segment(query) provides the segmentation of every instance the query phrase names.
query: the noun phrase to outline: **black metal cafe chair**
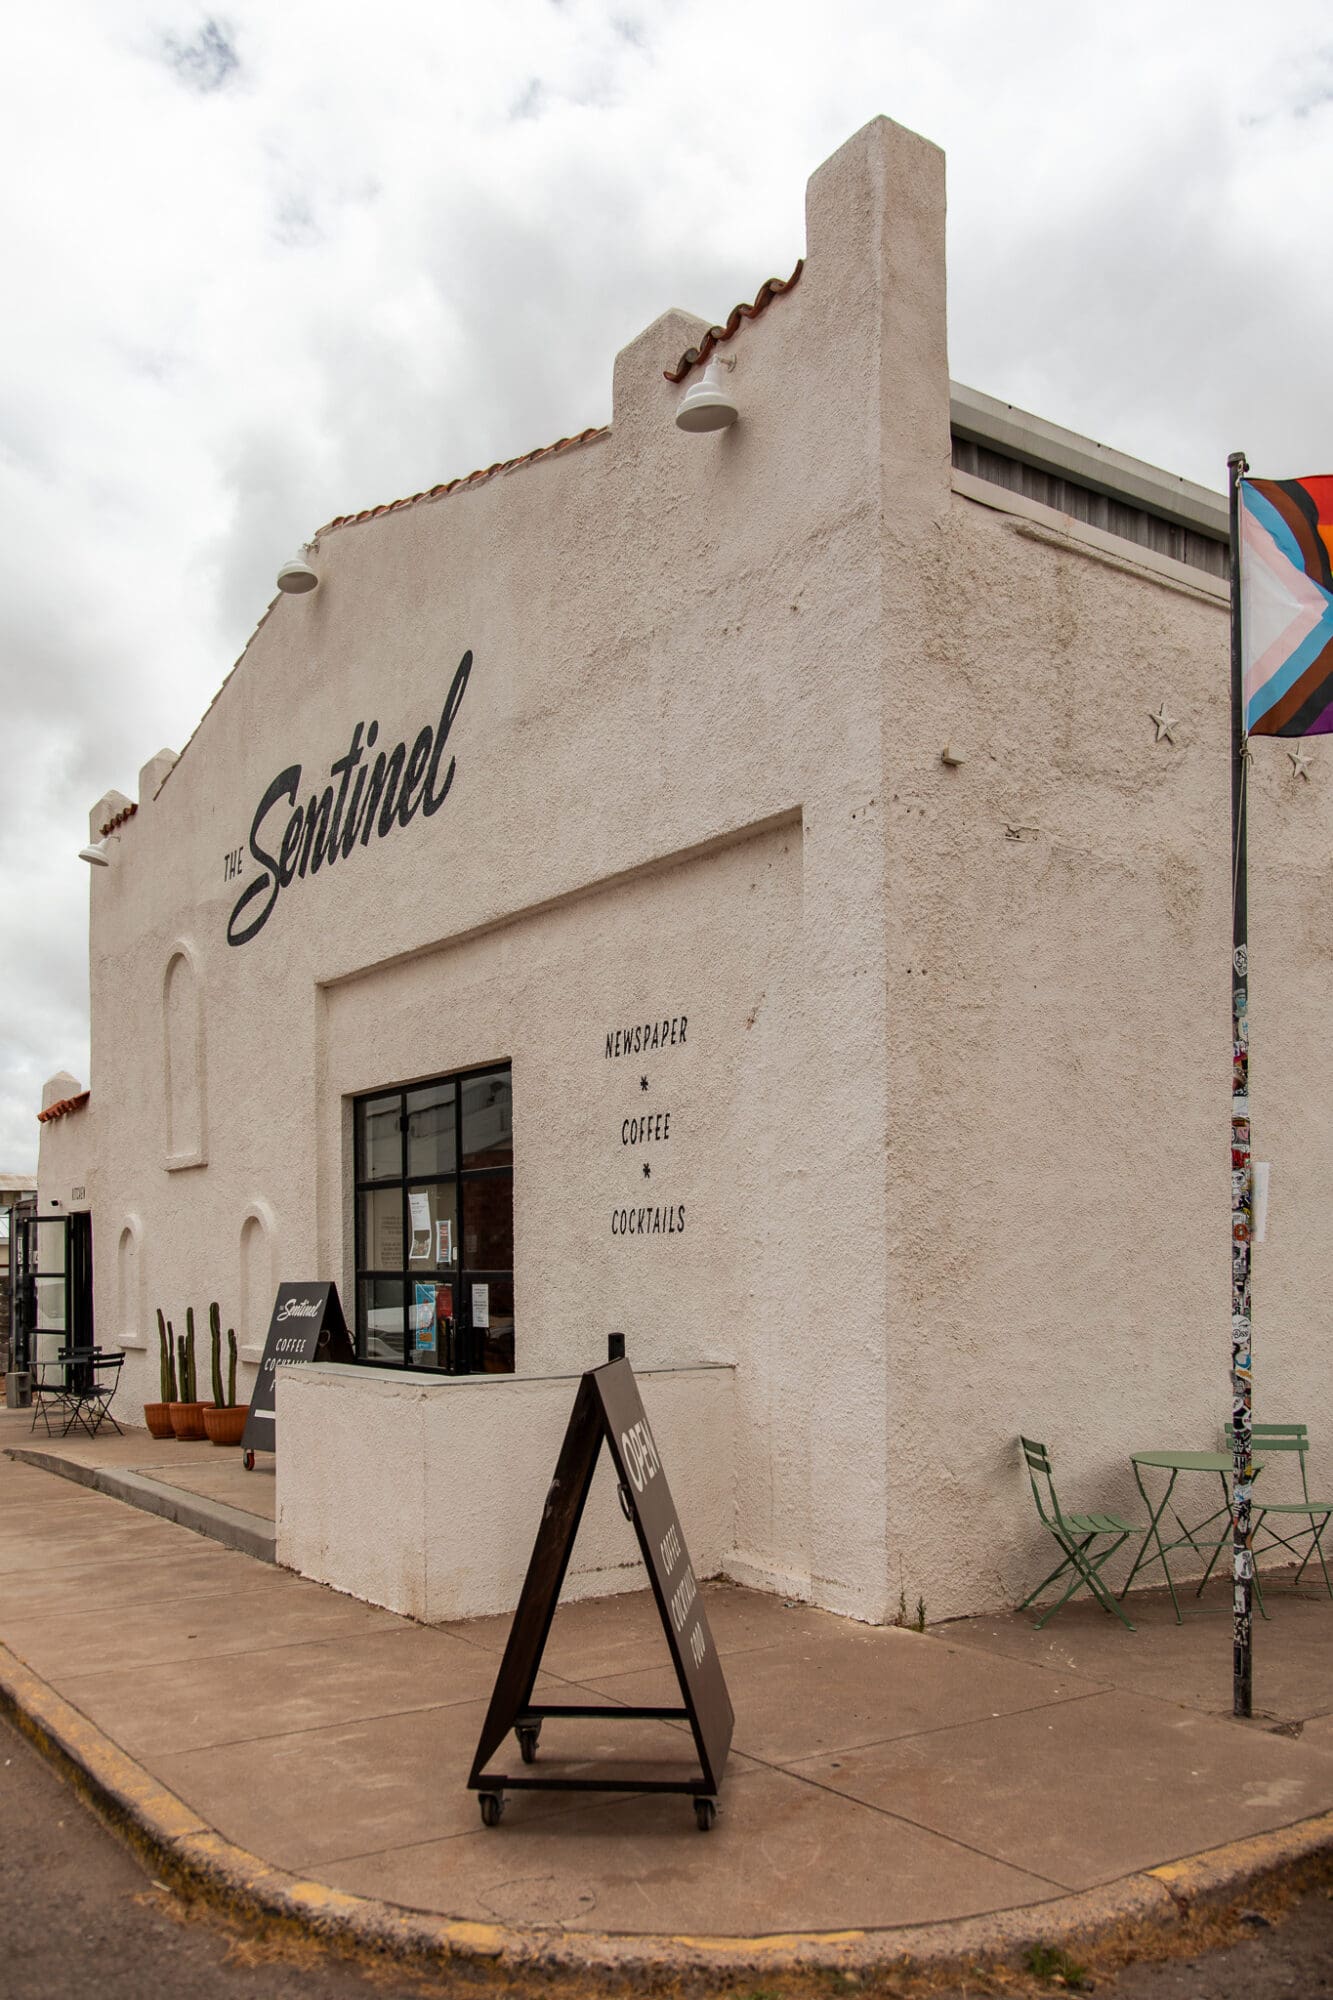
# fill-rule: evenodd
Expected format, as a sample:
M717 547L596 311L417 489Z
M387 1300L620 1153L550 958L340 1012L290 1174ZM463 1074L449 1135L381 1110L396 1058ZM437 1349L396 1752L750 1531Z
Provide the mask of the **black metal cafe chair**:
M69 1370L70 1387L65 1394L70 1410L65 1432L77 1426L93 1438L106 1423L120 1436L124 1433L109 1409L118 1387L125 1356L122 1350L65 1350L64 1358L73 1364Z
M70 1403L70 1372L61 1357L55 1360L37 1360L32 1367L32 1416L30 1432L35 1431L39 1422L43 1422L47 1437L55 1435L57 1428L62 1435L68 1431L72 1417Z

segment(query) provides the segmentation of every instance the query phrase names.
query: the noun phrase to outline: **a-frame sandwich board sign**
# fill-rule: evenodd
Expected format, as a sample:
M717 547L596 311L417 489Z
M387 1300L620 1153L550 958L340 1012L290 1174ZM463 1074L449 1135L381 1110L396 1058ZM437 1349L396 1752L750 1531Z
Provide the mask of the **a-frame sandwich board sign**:
M242 1441L245 1469L253 1469L255 1451L275 1451L275 1397L277 1368L300 1363L319 1362L354 1362L355 1354L335 1283L285 1283L279 1286Z
M721 1666L664 1471L630 1363L621 1357L582 1375L468 1783L479 1795L483 1822L494 1826L502 1814L505 1790L534 1789L682 1793L693 1797L699 1827L710 1828L735 1720ZM619 1483L621 1505L633 1526L645 1562L684 1704L680 1707L631 1707L533 1702L534 1686L603 1442L608 1446ZM512 1729L525 1767L534 1764L542 1725L547 1719L576 1718L688 1720L700 1768L698 1776L642 1779L609 1768L605 1776L513 1775L486 1769Z

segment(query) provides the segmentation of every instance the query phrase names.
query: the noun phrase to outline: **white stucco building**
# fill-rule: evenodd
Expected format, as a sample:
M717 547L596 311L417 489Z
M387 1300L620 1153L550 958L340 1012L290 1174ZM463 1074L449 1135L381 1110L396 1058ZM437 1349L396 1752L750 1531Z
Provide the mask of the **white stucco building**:
M1132 1448L1214 1442L1229 1410L1229 956L1226 516L1221 498L950 383L946 342L944 159L932 145L882 119L856 135L809 181L804 269L722 344L740 421L715 435L686 435L672 421L707 322L669 311L617 357L609 428L319 531L313 592L277 598L178 759L164 753L92 811L111 864L92 873L90 1095L61 1082L41 1140L42 1213L92 1213L97 1338L126 1347L125 1402L157 1394L155 1314L218 1298L254 1364L279 1279L336 1279L366 1365L289 1375L279 1393L279 1556L351 1590L429 1616L512 1605L576 1376L624 1330L699 1567L878 1621L922 1597L931 1620L1023 1595L1044 1559L1014 1439L1046 1435L1081 1495L1126 1505ZM1303 780L1274 746L1251 777L1255 1146L1273 1165L1272 1225L1256 1271L1257 1415L1333 1421L1325 1352L1333 1141L1312 1073L1329 1021L1331 792L1318 766ZM573 1584L594 1591L636 1580L610 1505L595 1517Z

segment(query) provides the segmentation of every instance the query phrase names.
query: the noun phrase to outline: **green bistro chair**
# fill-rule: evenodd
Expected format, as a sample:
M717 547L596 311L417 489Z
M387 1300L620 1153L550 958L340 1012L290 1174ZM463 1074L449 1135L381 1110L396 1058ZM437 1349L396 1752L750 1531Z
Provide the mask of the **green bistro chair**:
M1253 1424L1252 1429L1253 1448L1267 1459L1270 1453L1289 1452L1297 1454L1303 1498L1299 1501L1272 1501L1254 1505L1251 1545L1255 1556L1255 1584L1258 1591L1258 1535L1262 1532L1269 1538L1263 1546L1264 1555L1279 1547L1296 1557L1301 1541L1308 1542L1293 1580L1298 1584L1311 1555L1317 1555L1328 1593L1333 1598L1333 1591L1322 1545L1322 1535L1333 1513L1333 1500L1319 1501L1310 1499L1305 1461L1309 1445L1305 1424ZM1278 1517L1278 1526L1273 1525L1269 1517ZM1278 1532L1279 1526L1289 1532Z
M1131 1534L1141 1532L1139 1525L1108 1514L1066 1514L1062 1509L1055 1489L1049 1453L1044 1445L1020 1436L1039 1517L1063 1552L1063 1561L1017 1608L1026 1609L1069 1570L1073 1573L1061 1597L1036 1621L1038 1630L1082 1587L1087 1587L1104 1609L1115 1616L1131 1631L1136 1630L1098 1573ZM1093 1544L1106 1537L1115 1537L1099 1554L1093 1554Z

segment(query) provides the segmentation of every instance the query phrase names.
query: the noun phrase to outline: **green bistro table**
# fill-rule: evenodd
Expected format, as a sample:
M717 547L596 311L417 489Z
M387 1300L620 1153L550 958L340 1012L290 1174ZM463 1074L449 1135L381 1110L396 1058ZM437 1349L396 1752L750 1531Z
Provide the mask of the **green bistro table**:
M1170 1551L1188 1548L1207 1564L1195 1594L1201 1593L1222 1551L1231 1545L1231 1505L1227 1476L1234 1467L1230 1452L1164 1451L1135 1452L1131 1457L1136 1482L1150 1515L1148 1530L1120 1595L1123 1600L1139 1571L1158 1562L1162 1563L1178 1624L1183 1621L1167 1558ZM1191 1528L1187 1526L1172 1503L1175 1484L1181 1472L1215 1474L1220 1480L1222 1507ZM1167 1484L1156 1509L1143 1483L1142 1468L1152 1468L1169 1472ZM1163 1541L1160 1524L1168 1508L1180 1535ZM1219 1520L1226 1524L1220 1535L1215 1530Z

